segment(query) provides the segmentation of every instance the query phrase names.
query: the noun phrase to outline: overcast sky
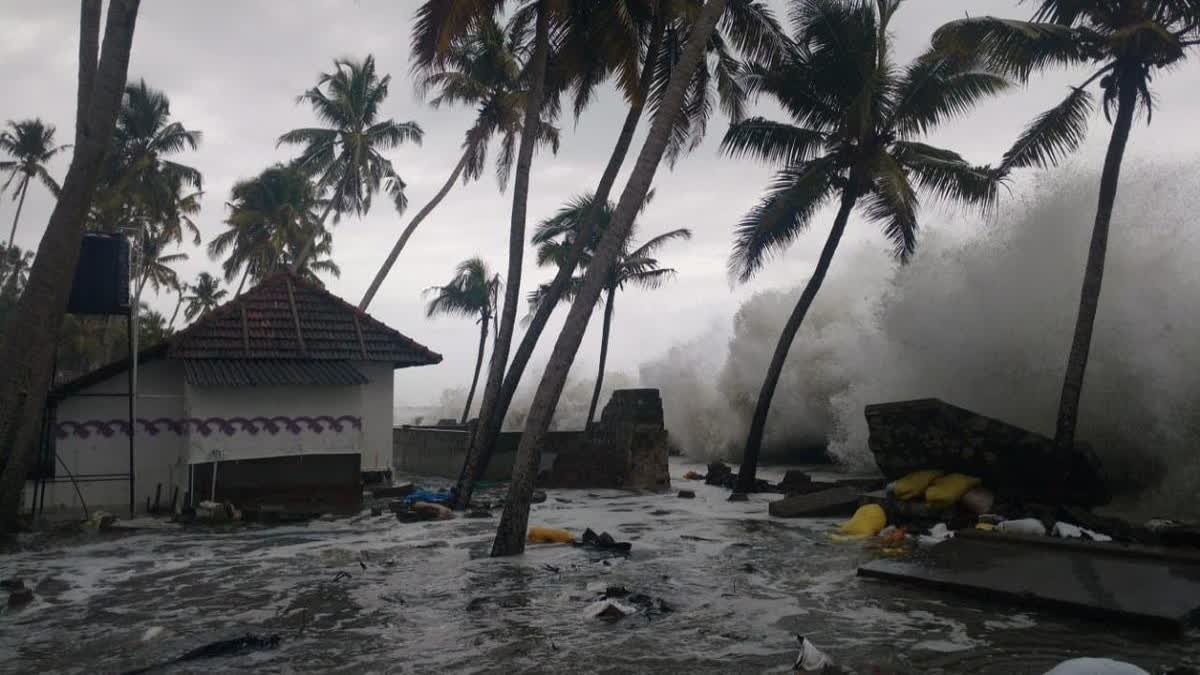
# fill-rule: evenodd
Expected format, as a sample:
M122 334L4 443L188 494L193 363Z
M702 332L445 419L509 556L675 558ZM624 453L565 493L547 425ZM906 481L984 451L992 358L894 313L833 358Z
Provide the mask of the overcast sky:
M174 118L205 134L200 150L176 157L203 172L205 195L198 222L206 241L222 230L230 185L294 154L294 148L275 148L275 139L286 130L315 123L310 111L294 101L336 57L375 56L380 70L394 76L383 114L397 120L418 122L425 131L424 145L398 148L389 155L408 186L410 210L401 218L381 199L367 218L346 218L336 227L334 257L344 270L340 279L327 279L329 289L356 304L406 221L442 184L458 158L463 134L471 119L470 110L432 110L414 95L408 60L411 17L417 0L206 0L144 0L133 44L130 80L142 78L169 94ZM771 174L766 166L718 157L717 146L728 122L716 119L704 144L670 171L664 166L658 174L656 199L641 218L641 232L651 234L678 227L693 228L694 239L665 248L660 258L680 272L674 283L654 292L631 290L618 298L609 369L635 373L638 365L704 330L726 330L739 304L757 290L796 285L806 278L828 227L829 214L818 215L815 228L751 283L732 288L724 272L732 224L754 203ZM447 281L456 262L477 254L504 272L511 201L490 176L454 190L414 236L370 309L374 316L446 356L439 366L397 372L397 405L423 405L449 387L465 387L473 366L478 333L468 320L424 318L421 289ZM66 0L0 0L0 77L7 93L0 100L0 120L40 117L57 126L60 143L72 139L78 38L78 6ZM620 97L607 90L579 120L562 119L562 148L556 157L544 151L535 158L531 183L528 230L575 194L594 189L625 113ZM977 163L995 162L1026 121L1061 98L1081 72L1048 76L989 103L961 122L942 128L931 142L955 149ZM1196 156L1195 112L1200 104L1200 66L1194 63L1159 78L1154 87L1160 103L1151 126L1134 129L1132 157ZM893 23L899 59L907 60L923 50L936 26L967 13L1027 18L1031 6L1011 0L909 0ZM16 242L23 247L36 247L52 207L50 196L36 183L30 189ZM596 362L599 329L593 327L579 354L574 375L590 378ZM184 280L219 267L199 248L187 247L190 260L178 267ZM926 209L923 227L967 228L980 226L967 218ZM1098 116L1082 157L1099 163L1109 128ZM527 249L522 291L551 275L534 266L532 251ZM884 244L872 227L852 223L850 237ZM151 306L169 315L176 298L166 295L149 298ZM560 325L553 322L536 358L544 360ZM0 209L6 234L15 206L5 194ZM61 178L69 161L65 153L50 169ZM770 0L782 16L783 0Z

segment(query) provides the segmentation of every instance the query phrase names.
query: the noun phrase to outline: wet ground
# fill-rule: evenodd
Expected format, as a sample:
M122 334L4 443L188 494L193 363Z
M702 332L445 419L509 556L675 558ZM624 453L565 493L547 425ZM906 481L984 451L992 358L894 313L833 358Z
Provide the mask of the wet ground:
M755 495L746 503L727 503L726 491L678 478L691 466L672 465L675 488L695 489L696 500L608 491L551 491L547 503L535 505L530 525L602 530L634 543L630 558L613 558L563 545L532 546L519 558L494 560L487 557L497 517L402 525L389 514L283 526L112 532L39 544L27 552L0 558L0 578L21 577L38 589L34 603L21 610L0 610L0 672L122 672L168 661L202 644L251 632L283 637L277 649L186 663L163 672L514 672L676 673L788 672L801 632L845 667L860 673L1042 673L1059 661L1081 655L1119 657L1156 673L1177 666L1200 667L1200 633L1169 641L1141 631L858 579L854 568L876 554L858 544L834 544L828 536L833 520L770 520L765 510L769 495ZM584 616L600 585L617 585L664 600L675 611L606 622Z

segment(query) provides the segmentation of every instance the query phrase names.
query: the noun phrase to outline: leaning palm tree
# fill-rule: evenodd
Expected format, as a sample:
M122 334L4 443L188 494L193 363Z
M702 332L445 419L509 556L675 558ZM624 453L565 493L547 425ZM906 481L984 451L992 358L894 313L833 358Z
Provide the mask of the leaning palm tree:
M458 264L452 279L446 285L430 287L425 293L433 296L426 306L426 315L431 318L440 315L475 318L480 327L480 335L477 359L468 395L461 419L462 425L467 422L482 365L489 329L489 324L495 320L501 280L499 274L493 274L487 264L479 257L473 257Z
M335 60L333 73L321 73L317 85L300 95L296 101L309 103L317 117L326 126L294 129L280 136L278 144L298 144L304 146L297 162L299 168L315 176L319 189L327 194L328 200L311 237L299 250L294 261L295 271L304 266L331 213L335 221L349 212L361 216L370 210L373 196L381 191L391 198L398 213L402 213L407 205L403 182L390 161L381 153L407 142L421 143L423 132L415 122L400 122L382 118L380 108L387 97L391 75L378 76L373 55L368 55L363 61Z
M631 147L635 131L648 104L654 114L661 108L672 72L681 59L684 40L703 3L696 1L647 3L636 0L617 0L610 3L573 3L566 26L560 29L550 78L558 89L572 92L576 117L586 107L598 85L611 76L629 105L626 116L607 164L595 190L596 204L605 204ZM769 8L756 0L730 0L728 8L707 44L700 64L690 77L682 113L675 117L666 156L673 162L684 153L696 147L705 132L715 99L732 120L743 115L745 92L736 78L737 64L733 51L758 62L773 63L781 56L788 39ZM479 432L474 436L458 492L459 504L468 504L474 479L483 474L515 392L558 298L568 287L583 254L584 238L564 258L553 280L543 289L550 300L535 312L495 395L487 389L481 409Z
M256 282L279 271L295 268L300 252L307 247L309 251L297 273L315 281L317 273L340 274L340 269L328 259L332 244L331 234L320 226L318 210L326 206L310 176L294 162L288 165L278 164L268 168L255 177L235 183L228 206L230 213L225 222L229 227L209 242L208 255L215 260L224 256L222 267L225 280L231 283L241 275L235 295L240 295L247 280Z
M492 556L514 555L523 552L532 491L540 460L540 451L569 371L606 278L605 271L617 258L640 207L643 203L668 145L676 117L682 113L688 83L704 56L706 46L725 9L727 0L707 0L691 27L684 47L668 83L656 115L606 231L591 260L536 391L519 445L509 492L491 551Z
M653 254L666 243L678 239L690 239L691 231L684 228L673 230L657 236L634 248L632 234L639 228L635 222L615 261L608 268L601 301L604 307L598 370L584 428L591 430L603 386L616 294L627 286L635 286L650 290L658 288L677 274L673 268L662 268ZM559 267L570 252L576 237L586 230L590 231L591 239L579 264L586 269L611 219L615 204L596 205L592 194L586 194L576 198L538 226L532 240L538 247L538 265ZM530 310L534 313L544 302L551 302L548 283L540 286L529 295ZM558 302L570 302L583 281L578 275L558 298ZM589 228L585 224L589 219L593 222Z
M493 137L501 138L501 151L496 161L497 178L503 192L511 173L517 139L521 132L526 93L522 79L524 65L520 57L519 35L505 29L494 16L487 16L471 26L469 32L454 39L444 60L431 65L418 85L418 92L439 91L429 102L433 108L458 105L472 106L477 112L475 121L465 134L462 154L444 185L414 217L402 232L360 303L359 309L366 310L406 244L417 228L442 201L461 176L464 184L481 176L487 164L488 146ZM550 120L544 119L538 129L542 142L557 152L559 140L558 130Z
M5 246L0 243L0 297L6 304L15 303L28 281L29 273L33 263L34 253L30 250L25 250L13 245ZM0 326L1 331L4 326Z
M6 455L0 479L0 534L16 532L23 490L37 445L35 437L53 374L53 360L83 235L85 215L96 186L97 170L108 148L127 75L129 58L139 4L137 0L110 0L102 50L100 46L101 1L80 2L80 38L75 146L72 160L38 249L27 287L14 314L20 321L10 320L0 347L0 447Z
M1009 83L1002 77L976 69L971 61L949 62L926 57L901 70L892 65L889 26L900 0L793 0L794 46L785 60L773 67L749 66L745 82L751 91L773 97L792 118L787 123L756 117L732 125L723 140L722 151L731 156L749 155L781 167L766 195L737 225L729 265L731 275L741 282L749 281L774 253L785 248L810 226L824 205L835 202L839 208L815 268L782 331L759 394L746 444L736 490L749 493L754 487L758 459L772 398L789 350L826 275L850 217L856 209L867 220L880 224L902 262L914 252L917 241L919 192L944 201L986 208L997 198L998 172L988 167L974 167L955 152L925 144L919 140L943 122L967 112L982 99L1005 89Z
M185 297L186 306L184 310L185 319L190 322L204 315L221 304L228 292L220 287L220 281L208 272L201 272L194 283L187 285L191 293Z
M935 47L948 56L979 59L996 72L1026 80L1034 72L1062 66L1084 66L1095 71L1077 87L1073 87L1065 100L1033 121L1004 158L1004 168L1052 166L1083 142L1095 100L1088 88L1098 81L1106 118L1113 124L1100 181L1099 198L1082 286L1074 334L1064 376L1056 426L1056 445L1065 450L1073 448L1080 400L1103 279L1109 229L1118 188L1121 165L1137 109L1144 107L1149 124L1155 101L1149 86L1154 73L1175 67L1186 58L1188 49L1200 45L1200 3L1195 0L1040 0L1031 22L984 17L964 19L944 25L934 36Z
M10 156L11 160L0 161L0 172L7 172L9 176L0 191L6 190L16 180L12 198L18 202L7 246L12 246L30 181L36 176L53 194L58 195L60 187L49 173L46 164L55 156L69 146L58 146L54 145L55 127L37 119L28 119L16 122L9 120L7 130L0 132L0 151Z

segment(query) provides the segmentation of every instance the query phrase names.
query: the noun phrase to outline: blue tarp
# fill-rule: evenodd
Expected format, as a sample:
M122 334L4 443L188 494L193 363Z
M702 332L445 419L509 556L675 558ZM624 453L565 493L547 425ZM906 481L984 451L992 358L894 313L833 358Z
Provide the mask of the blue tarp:
M410 506L417 502L423 502L451 506L454 500L454 491L452 490L445 492L434 492L423 490L419 490L407 495L404 499L405 506Z

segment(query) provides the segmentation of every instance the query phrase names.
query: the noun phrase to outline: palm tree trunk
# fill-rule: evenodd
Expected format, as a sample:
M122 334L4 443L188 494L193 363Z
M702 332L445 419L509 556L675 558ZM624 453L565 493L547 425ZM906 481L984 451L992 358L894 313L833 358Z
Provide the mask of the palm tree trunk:
M235 294L235 298L240 296L250 271L250 267L247 262L247 265Z
M299 254L295 259L290 269L291 273L296 274L301 270L314 249L316 238L324 228L324 225L333 209L333 200L331 199L324 210L320 218L314 231L306 240Z
M767 419L774 393L790 348L815 297L823 282L857 199L853 186L844 189L840 207L815 269L785 325L767 370L766 376L759 394L740 468L736 491L744 493L752 492L756 481L756 469Z
M519 446L508 496L491 552L492 557L523 553L531 498L540 458L540 450L571 366L605 282L650 187L667 145L672 127L682 108L687 87L704 54L705 48L726 5L726 0L707 0L691 30L680 59L672 73L665 95L608 227L584 276L581 288L571 307L535 395Z
M602 388L606 364L615 293L615 288L610 286L607 291L607 303L605 307L601 338L601 345L599 359L599 366L593 393L591 399L584 430L589 433L592 427Z
M18 203L11 230L7 248L11 249L15 239L15 235L30 179L27 173L22 182Z
M476 365L474 371L471 385L461 419L460 423L465 425L469 418L469 413L476 390L479 376L481 369L488 336L488 325L489 319L485 315L480 322L481 328L479 345Z
M102 51L96 68L86 117L75 122L85 130L76 146L61 191L39 245L26 289L9 323L0 358L0 452L8 453L0 480L0 532L13 532L17 526L23 492L52 373L52 362L81 245L85 215L92 201L103 158L110 142L127 77L130 51L140 0L110 0ZM81 13L81 88L92 77L85 72L86 48L97 40L88 31L98 31L98 23L90 15L99 3L83 2Z
M497 399L489 399L486 390L479 419L457 487L458 505L464 509L469 503L475 481L486 471L494 447L513 397L539 339L562 294L574 273L586 245L592 236L593 221L589 219L585 223L584 231L576 238L547 290L545 303L539 304L526 330L504 378ZM602 205L607 203L617 176L627 156L653 82L654 67L666 31L659 12L639 84L639 96L631 103L610 159L594 194L593 203Z
M1117 76L1122 77L1118 99L1118 108L1102 172L1098 206L1086 264L1073 340L1066 368L1057 417L1055 442L1060 450L1069 451L1073 448L1083 384L1103 280L1109 229L1118 188L1123 157L1129 138L1137 103L1136 73L1119 72Z
M403 232L374 278L369 288L360 303L359 309L365 312L408 240L422 222L440 203L444 199L458 179L466 165L471 148L467 148L448 179L442 187L435 195L415 216Z
M538 0L534 50L531 58L530 89L528 94L514 178L513 204L510 228L509 256L505 282L505 296L483 396L480 417L491 419L503 380L508 360L518 307L521 303L520 284L525 242L525 226L532 157L538 138L549 50L549 13L545 0ZM465 475L479 476L479 471L471 472L472 467L478 466L478 452L474 451L481 424L476 427L458 484L463 486ZM465 505L469 500L469 490L465 493L459 490L458 502Z
M181 287L178 291L178 300L167 326L167 331L171 330L179 312L184 299L183 290Z

